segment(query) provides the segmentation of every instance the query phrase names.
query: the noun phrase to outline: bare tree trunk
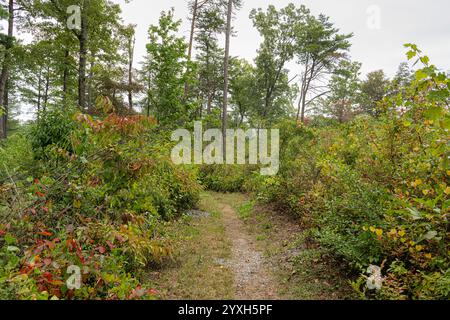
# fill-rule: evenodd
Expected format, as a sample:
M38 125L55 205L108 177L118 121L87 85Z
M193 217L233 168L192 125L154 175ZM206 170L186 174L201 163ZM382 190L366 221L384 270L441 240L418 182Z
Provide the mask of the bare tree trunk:
M225 50L224 67L224 81L223 104L222 123L223 145L223 152L224 160L226 160L226 149L227 141L226 133L227 129L228 101L228 80L229 54L230 48L231 26L232 14L233 4L233 0L229 0L228 3L227 19L226 36Z
M207 94L207 113L208 115L211 114L212 109L213 95L211 88L210 78L209 74L210 66L210 62L209 45L207 41L206 46L206 68L208 75L208 76L206 80Z
M188 51L188 61L190 62L192 58L192 53L194 38L195 30L195 26L197 17L198 7L198 0L195 0L193 10L192 20L191 24L190 37ZM186 99L188 94L189 88L187 81L185 84L184 93L184 98Z
M84 112L86 108L86 75L87 53L88 29L88 12L87 14L89 0L85 0L83 3L83 10L81 18L81 31L78 38L79 40L79 84L78 88L79 108Z
M65 50L64 61L63 83L63 105L62 107L64 108L67 101L68 89L68 85L69 61L68 63L69 55L69 50Z
M49 97L48 96L50 84L50 77L49 73L50 71L48 67L47 68L45 83L44 98L43 109L44 113L47 109L48 101Z
M38 86L38 90L37 105L37 109L38 119L40 116L41 109L42 91L42 71L39 72Z
M4 95L4 103L5 115L2 119L3 122L4 120L3 127L7 129L7 121L8 117L9 109L9 92L10 80L8 79L6 83L6 85ZM7 138L8 134L7 130L5 132L5 139Z
M212 108L212 94L208 93L207 100L207 113L208 115L211 114Z
M134 54L135 44L136 40L134 34L131 40L130 38L129 49L129 54L128 83L128 96L129 108L131 112L133 109L133 87L132 89L133 83L133 77L132 73L134 58Z
M147 92L147 117L150 117L151 104L150 97L151 80L151 73L149 70L148 77L148 82L147 87L148 85Z
M8 11L9 15L8 20L8 33L7 40L5 48L4 59L0 76L0 139L7 139L7 124L8 116L7 103L5 103L5 97L7 97L7 81L8 81L11 58L11 50L13 46L13 39L14 17L14 4L13 0L9 0L8 5Z
M301 98L299 102L299 109L297 115L297 122L299 119L299 114L302 123L305 123L306 117L306 109L308 103L309 105L309 102L307 102L307 96L310 91L311 87L311 84L315 76L316 66L314 59L311 63L310 67L309 68L309 63L310 59L308 58L306 62L305 73L303 79L301 91Z
M188 60L190 61L192 57L193 41L194 41L195 27L197 17L198 7L198 0L195 0L194 5L192 18L191 25L190 36L188 52Z
M92 60L89 70L89 75L87 81L87 105L88 113L90 113L94 111L93 94L92 80L94 76L94 63Z
M300 96L298 104L297 118L296 116L297 123L300 120L302 108L303 103L303 99L305 92L306 78L307 66L305 69L305 73L302 78L302 82L300 90Z

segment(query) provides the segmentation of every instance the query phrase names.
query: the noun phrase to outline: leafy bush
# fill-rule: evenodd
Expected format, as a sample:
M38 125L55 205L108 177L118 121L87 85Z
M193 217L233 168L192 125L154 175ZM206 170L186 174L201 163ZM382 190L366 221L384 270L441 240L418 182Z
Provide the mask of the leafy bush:
M72 152L71 134L76 128L74 121L70 118L70 114L58 109L55 109L50 111L41 113L36 123L31 128L29 136L34 154L36 158L43 158L46 154L46 148L53 145L68 151Z
M199 177L202 183L207 189L218 192L236 192L243 191L244 187L245 179L250 169L248 167L239 165L206 165L201 167Z
M35 138L33 148L40 160L33 173L34 177L3 184L2 203L8 210L7 223L0 225L0 298L22 299L152 299L155 295L154 289L140 285L141 270L150 265L159 263L172 257L172 247L158 235L162 219L172 219L196 205L200 190L195 171L190 168L174 166L169 159L169 144L158 135L156 123L153 119L139 116L125 117L111 115L103 119L95 119L87 115L79 114L71 119L59 120L65 124L53 127L53 121L58 117L57 112L35 125L47 133ZM73 290L68 287L69 275L67 271L70 266L79 267L82 272L82 289Z
M10 136L8 140L3 142L0 146L0 181L4 181L17 176L25 174L28 170L33 157L33 154L31 150L29 139L25 130L20 130L20 131Z
M250 184L259 200L274 202L283 210L300 217L305 226L311 228L314 239L345 261L355 271L365 273L369 266L380 266L383 278L383 284L380 290L373 292L366 285L367 276L363 275L352 285L364 297L388 299L450 299L449 280L449 238L448 218L450 203L449 139L450 119L449 111L450 81L445 74L438 71L414 45L410 45L409 57L417 57L425 66L417 71L415 79L407 89L390 94L380 105L380 118L359 117L349 124L324 124L323 120L308 127L285 123L280 174L276 177L262 177L254 176Z

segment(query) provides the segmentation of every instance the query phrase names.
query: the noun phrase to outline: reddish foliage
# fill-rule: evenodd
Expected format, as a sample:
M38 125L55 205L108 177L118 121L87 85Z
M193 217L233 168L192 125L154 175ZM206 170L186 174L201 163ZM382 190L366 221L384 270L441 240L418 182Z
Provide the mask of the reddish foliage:
M111 130L119 131L126 134L137 132L143 129L148 126L156 125L157 123L156 119L152 117L146 117L141 115L127 116L119 116L115 114L110 115L102 121L98 120L93 120L90 116L83 114L77 115L77 120L82 123L86 124L90 127L96 132L99 132L105 130Z

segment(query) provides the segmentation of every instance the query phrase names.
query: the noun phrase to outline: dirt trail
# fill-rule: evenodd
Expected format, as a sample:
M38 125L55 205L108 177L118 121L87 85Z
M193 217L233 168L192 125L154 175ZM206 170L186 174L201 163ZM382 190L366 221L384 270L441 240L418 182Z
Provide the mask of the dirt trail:
M229 205L225 203L220 203L223 222L227 233L232 243L232 256L230 260L225 263L225 266L232 270L234 275L235 299L244 300L273 300L278 298L276 286L261 254L256 248L253 237L249 235L244 225L233 208Z
M299 223L268 208L252 207L248 213L245 205L249 203L247 197L241 194L225 194L209 192L202 194L199 210L192 212L189 219L184 219L168 224L166 233L176 249L175 258L149 275L149 281L160 293L160 299L185 300L270 300L286 299L291 300L342 299L352 297L347 278L342 275L337 264L328 258L327 253L304 237Z

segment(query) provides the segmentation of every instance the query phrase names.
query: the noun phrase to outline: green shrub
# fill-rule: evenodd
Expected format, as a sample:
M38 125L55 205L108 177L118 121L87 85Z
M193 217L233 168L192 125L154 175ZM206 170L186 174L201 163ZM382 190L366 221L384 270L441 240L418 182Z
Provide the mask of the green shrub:
M428 63L428 58L418 57L426 66L416 72L416 78L409 87L395 95L386 97L379 107L381 116L377 119L359 117L347 124L328 124L323 120L312 122L310 127L286 123L281 125L284 130L280 174L276 177L260 177L255 175L249 184L259 200L276 203L282 210L300 218L303 224L311 229L314 240L342 259L356 273L364 273L352 286L364 297L387 299L449 299L449 249L450 237L448 223L450 200L449 140L450 120L448 101L450 94L450 81L447 76ZM366 287L366 271L371 264L381 267L384 280L381 290L374 292ZM416 56L421 53L413 47L410 56Z
M36 122L31 128L29 136L35 157L40 159L46 157L46 149L50 146L56 146L72 153L73 149L71 138L71 134L77 128L69 113L63 111L58 109L40 113L38 120Z
M34 146L36 169L29 172L34 177L17 181L1 195L0 202L14 214L10 214L7 223L0 224L0 298L29 299L153 299L155 294L151 287L144 287L139 281L146 267L172 257L172 247L158 236L162 220L174 219L197 204L201 188L197 180L197 171L191 168L173 165L169 157L169 142L160 135L153 119L139 116L121 117L112 114L104 119L95 119L87 115L79 114L71 119L59 120L67 122L60 127L51 125L59 115L53 115L41 119L32 130L44 130L47 134L36 137ZM83 272L81 289L72 290L66 286L69 275L65 272L69 266L79 266Z
M246 179L252 172L252 171L256 169L251 166L243 165L205 165L201 167L199 174L199 178L204 187L207 189L218 192L237 192L244 191L244 187Z

